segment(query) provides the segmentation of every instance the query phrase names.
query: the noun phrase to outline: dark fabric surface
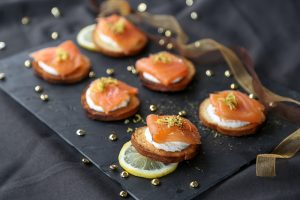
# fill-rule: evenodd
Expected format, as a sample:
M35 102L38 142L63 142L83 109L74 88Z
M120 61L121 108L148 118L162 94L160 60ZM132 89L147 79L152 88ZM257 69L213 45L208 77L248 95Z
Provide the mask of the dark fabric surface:
M121 188L93 166L87 167L80 164L81 155L61 139L45 125L41 123L4 93L0 92L0 188L0 199L117 199ZM300 84L296 84L300 73L300 60L298 55L300 48L300 28L298 24L300 1L237 1L197 0L192 7L187 7L183 0L157 1L148 1L148 11L155 13L162 13L175 14L188 34L194 39L201 37L210 37L228 45L238 45L246 47L254 58L256 69L260 77L271 79L300 92ZM22 0L0 0L0 41L6 42L7 48L0 52L0 58L4 58L31 47L50 41L50 33L57 30L62 38L67 38L68 34L76 33L82 27L93 22L95 17L87 8L85 1L66 1L50 0L46 1ZM255 165L253 164L205 193L198 199L300 199L299 187L300 175L300 156L296 157L288 160L278 160L277 165L278 176L274 178L259 178L255 176ZM59 7L64 15L60 18L55 18L49 13L53 6ZM23 15L29 16L31 20L30 24L26 26L21 25L20 21ZM199 20L193 21L189 18L190 11L198 11ZM138 0L129 2L136 7Z

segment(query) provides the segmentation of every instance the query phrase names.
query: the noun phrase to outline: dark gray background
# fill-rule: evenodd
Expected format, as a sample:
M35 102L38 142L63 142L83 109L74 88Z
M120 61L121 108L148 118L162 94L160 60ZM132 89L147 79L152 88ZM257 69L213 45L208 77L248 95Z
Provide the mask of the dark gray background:
M94 167L85 167L80 164L81 157L77 151L70 147L54 133L42 124L1 91L0 94L0 154L1 158L0 167L0 199L116 199L121 188L105 176ZM300 46L299 7L300 2L294 1L229 1L199 0L191 7L185 6L184 1L160 1L156 0L148 3L149 12L175 14L187 32L195 39L199 37L210 37L228 45L238 45L246 47L254 58L256 69L260 77L265 77L280 83L299 92L300 86L297 82L299 75L299 50ZM85 1L60 1L56 0L42 1L18 1L1 0L0 5L0 41L5 41L7 46L5 50L0 52L0 59L29 48L49 41L51 32L58 31L62 37L75 32L85 25L93 23L95 15L88 11ZM199 198L204 199L298 199L300 195L299 187L300 173L300 158L298 156L289 160L281 160L277 162L278 175L274 178L259 178L255 176L255 165L250 166L207 192ZM56 19L50 13L50 9L54 6L58 6L63 13L63 18ZM27 26L22 26L20 20L23 15L28 15L31 19L31 24ZM198 11L199 20L193 22L189 17L190 11ZM135 8L138 1L130 1Z

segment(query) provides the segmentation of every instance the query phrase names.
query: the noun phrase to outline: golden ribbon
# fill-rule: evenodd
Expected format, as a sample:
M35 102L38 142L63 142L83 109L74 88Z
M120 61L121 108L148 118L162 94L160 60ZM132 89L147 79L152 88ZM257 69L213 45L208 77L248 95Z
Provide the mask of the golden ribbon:
M211 39L202 39L187 45L188 38L175 17L168 15L152 15L146 12L140 13L130 13L131 10L129 4L124 0L109 0L102 3L100 11L100 17L117 11L120 14L125 16L133 22L146 24L157 28L161 27L165 30L169 30L176 34L172 38L155 36L151 38L158 38L163 39L169 43L172 43L175 48L179 53L181 55L192 59L199 58L207 53L216 51L220 52L223 58L226 62L240 86L249 93L252 93L259 98L262 103L269 109L275 109L282 115L292 121L300 122L300 111L299 107L286 104L288 102L300 106L300 102L294 99L276 94L264 86L263 86L255 72L251 58L245 49L239 48L235 51ZM275 162L276 158L291 158L300 150L300 129L299 129L287 137L279 144L271 154L259 154L257 157L256 170L257 168L257 176L275 176Z

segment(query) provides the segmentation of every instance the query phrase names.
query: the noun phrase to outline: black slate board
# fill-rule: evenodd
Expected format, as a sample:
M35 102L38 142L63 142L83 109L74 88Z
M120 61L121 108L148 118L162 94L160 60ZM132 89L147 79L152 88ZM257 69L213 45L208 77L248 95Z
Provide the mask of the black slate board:
M49 84L33 75L31 69L24 68L24 62L32 51L45 47L55 45L59 42L52 42L37 48L15 55L0 62L0 72L6 73L6 79L0 82L0 86L4 91L57 133L67 142L88 158L104 173L119 183L136 199L181 199L189 199L195 197L214 185L235 173L254 159L258 153L270 152L279 142L299 126L288 122L270 114L265 124L257 135L240 138L226 137L204 127L198 121L198 105L210 92L227 89L234 80L223 75L227 66L211 65L197 66L197 75L186 91L173 94L159 93L150 91L142 87L137 77L126 70L126 65L133 65L136 59L161 49L151 44L140 56L123 59L115 59L106 57L99 54L82 50L82 52L90 58L97 76L106 76L105 72L106 68L115 68L115 77L139 88L139 97L143 101L139 113L145 117L150 113L149 104L158 104L158 114L177 114L179 110L184 110L188 113L187 117L197 125L202 135L202 143L200 151L197 157L190 161L181 163L175 172L161 179L162 184L158 187L152 186L149 180L131 176L125 180L119 177L120 168L118 172L109 171L109 165L117 162L117 157L122 145L130 139L130 133L125 132L128 127L134 128L145 125L131 123L127 125L122 122L99 122L88 119L80 104L80 96L83 89L92 79L87 79L81 83L70 86ZM278 93L299 99L300 95L273 83L269 85L266 80L266 84ZM34 85L42 85L50 100L46 102L41 101L38 94L34 92ZM191 189L188 184L194 180L200 181L201 186L197 189ZM108 135L114 131L119 136L116 142L108 141ZM86 130L88 135L79 138L75 133L78 128ZM212 78L205 76L205 69L212 69L215 74Z

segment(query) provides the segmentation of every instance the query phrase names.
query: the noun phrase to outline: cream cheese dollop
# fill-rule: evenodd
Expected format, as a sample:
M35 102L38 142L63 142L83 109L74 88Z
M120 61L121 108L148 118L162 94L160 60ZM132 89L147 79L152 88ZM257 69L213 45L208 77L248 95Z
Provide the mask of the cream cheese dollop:
M98 35L99 39L102 43L106 44L109 49L115 51L119 52L122 51L122 48L110 37L102 33L99 33Z
M153 141L152 136L148 127L147 127L144 134L147 141L152 144L155 148L170 152L182 151L182 150L186 149L189 145L189 144L182 142L173 142L157 143Z
M145 79L155 83L161 83L157 78L148 73L144 72L143 71L143 76ZM180 82L183 78L184 77L180 77L176 78L176 79L172 81L172 83L176 83Z
M93 101L90 96L91 94L91 90L89 87L86 92L86 101L88 106L92 109L98 112L104 112L103 108L100 106L96 105ZM126 99L123 101L121 103L111 110L112 111L114 111L121 108L125 107L129 104L130 98L129 96L128 99Z
M245 126L249 124L251 123L249 122L234 120L226 120L221 118L215 113L215 109L212 104L209 104L207 108L207 113L213 122L220 126L231 128L237 128Z
M57 76L60 74L56 71L58 70L56 70L52 67L44 63L45 62L38 61L38 66L44 71L52 75Z

